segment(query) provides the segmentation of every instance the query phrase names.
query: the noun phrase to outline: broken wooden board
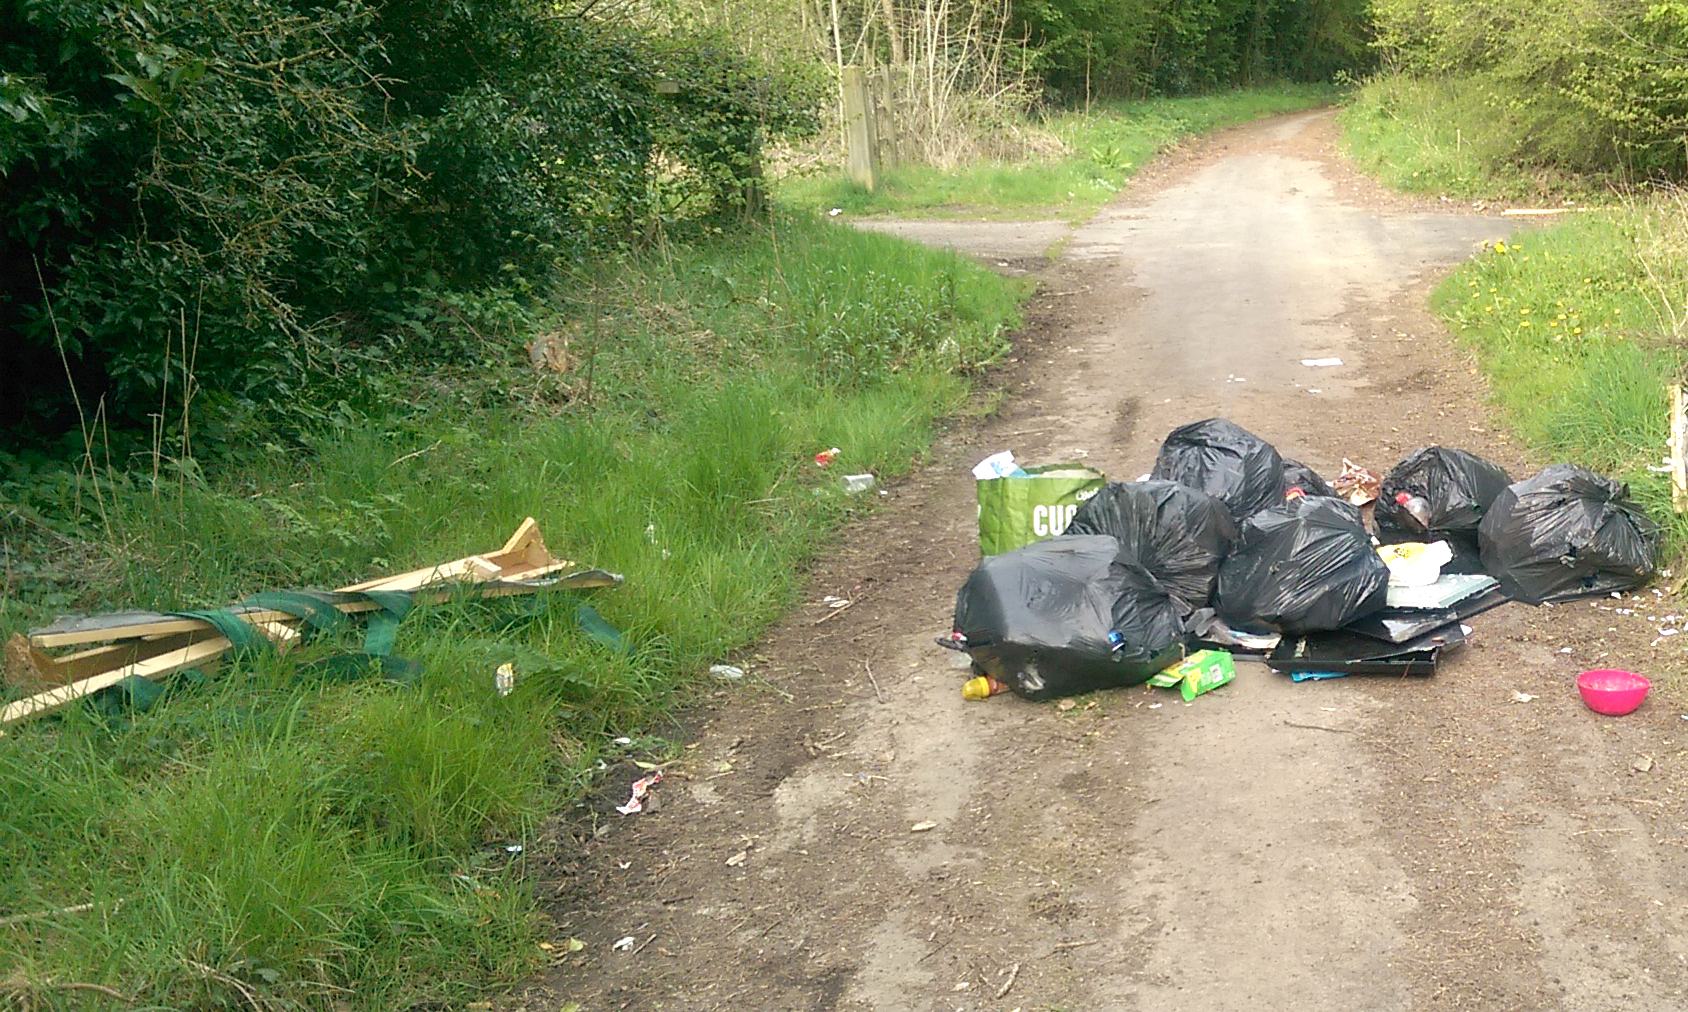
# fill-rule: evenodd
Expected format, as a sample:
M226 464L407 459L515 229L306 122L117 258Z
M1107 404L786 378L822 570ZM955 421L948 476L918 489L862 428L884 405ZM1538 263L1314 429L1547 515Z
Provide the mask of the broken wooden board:
M1688 512L1688 404L1685 400L1684 385L1679 383L1671 386L1671 413L1669 429L1668 458L1671 480L1673 509L1678 513Z
M216 661L234 645L223 636L211 636L109 670L60 685L0 709L0 727L54 711L134 676L155 679ZM441 603L456 594L465 593L477 600L529 594L550 590L614 587L624 581L621 576L601 569L576 571L548 581L500 581L476 584L467 587L445 585L416 595L418 604ZM256 621L261 632L283 650L299 641L298 619L288 614L278 619ZM349 613L373 611L380 606L363 598L348 596L346 601L333 606ZM203 621L176 618L195 627L177 631L177 635L205 637ZM22 640L22 647L31 651L30 664L39 665L43 656L50 665L54 661ZM113 650L109 646L71 656L86 658ZM7 644L8 662L11 657L21 636Z
M486 582L494 580L531 578L543 572L553 572L572 565L554 558L546 547L535 520L529 516L498 551L469 557L431 567L339 588L345 592L376 590L416 590L440 582Z
M37 649L193 632L215 634L215 628L201 619L147 612L127 612L104 615L70 617L30 632L27 642ZM580 570L554 577L555 571L572 563L560 563L530 571L519 571L512 577L472 584L470 593L476 597L500 597L553 589L585 589L617 586L623 577L600 569ZM293 615L275 610L235 607L227 610L255 624L296 621ZM381 605L365 598L349 596L332 604L338 610L349 615L377 610ZM439 603L452 597L459 585L447 585L415 595L418 604ZM342 590L333 593L352 595L354 591Z
M52 712L136 676L151 679L202 665L213 660L231 648L232 644L224 637L214 637L194 644L43 692L0 708L0 727Z
M15 634L5 645L4 682L12 687L34 689L64 684L157 656L166 652L184 647L215 634L202 627L157 636L127 640L58 657L53 656L35 646L22 634Z
M552 557L545 545L534 518L526 518L505 545L497 551L339 588L336 593L354 594L365 591L395 591L412 592L441 585L513 583L543 579L574 568L574 563ZM62 619L49 626L29 631L30 644L45 649L197 631L215 635L216 629L202 620L149 612L122 612ZM290 614L273 610L236 606L227 610L254 624L294 621ZM360 600L334 604L340 611L351 614L379 608L374 602ZM568 583L571 587L612 586L619 578L608 584L587 579Z

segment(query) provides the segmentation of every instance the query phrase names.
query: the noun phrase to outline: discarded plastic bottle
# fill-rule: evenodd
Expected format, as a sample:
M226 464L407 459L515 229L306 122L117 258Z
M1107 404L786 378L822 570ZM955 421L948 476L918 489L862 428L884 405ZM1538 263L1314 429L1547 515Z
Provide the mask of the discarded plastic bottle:
M963 686L962 691L963 698L969 700L983 700L1009 690L1009 686L1000 680L987 676L977 676L966 681Z
M1404 491L1398 493L1395 497L1395 502L1415 520L1420 528L1428 531L1431 519L1430 504L1422 497Z

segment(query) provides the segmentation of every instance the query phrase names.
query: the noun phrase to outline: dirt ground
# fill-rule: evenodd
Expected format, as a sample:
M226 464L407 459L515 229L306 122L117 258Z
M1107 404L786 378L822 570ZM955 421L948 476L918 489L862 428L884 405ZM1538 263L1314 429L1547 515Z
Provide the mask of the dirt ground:
M809 600L742 660L750 678L722 689L649 812L558 835L545 892L555 924L553 967L509 1008L608 1010L1304 1010L1688 1010L1688 722L1666 692L1627 718L1596 717L1576 698L1575 673L1611 664L1663 675L1683 667L1670 600L1653 594L1538 609L1513 604L1472 619L1472 641L1429 679L1354 678L1297 684L1256 664L1240 664L1236 682L1190 703L1145 688L1099 693L1067 705L961 700L962 670L932 640L949 629L954 593L977 560L971 464L1004 447L1030 463L1080 459L1127 481L1148 470L1161 438L1179 423L1224 414L1332 477L1346 456L1381 472L1421 444L1461 445L1524 475L1538 467L1495 426L1474 367L1423 306L1444 270L1511 226L1503 219L1386 194L1342 164L1329 113L1288 116L1220 134L1162 159L1091 222L1071 232L1057 261L1001 223L982 224L971 251L1009 269L1037 269L1043 281L1015 359L1001 374L1005 406L987 421L954 432L814 571ZM628 766L605 789L619 795L639 772ZM1308 368L1300 360L1333 356L1341 367ZM968 245L952 222L939 239Z

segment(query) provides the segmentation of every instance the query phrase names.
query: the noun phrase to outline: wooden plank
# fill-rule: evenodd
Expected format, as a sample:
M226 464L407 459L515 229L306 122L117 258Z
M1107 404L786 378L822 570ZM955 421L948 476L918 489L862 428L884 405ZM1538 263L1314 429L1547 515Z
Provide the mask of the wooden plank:
M54 658L33 645L21 634L14 635L6 645L5 681L12 686L32 689L68 683L187 646L212 634L202 628L152 638L134 639Z
M1688 404L1685 400L1684 385L1679 383L1671 387L1671 411L1669 450L1673 508L1678 514L1688 510Z
M471 556L436 566L340 588L340 592L383 591L415 591L434 584L453 582L484 582L498 577L501 571L499 566L480 556Z
M505 571L502 579L516 579L515 571L526 571L554 567L564 561L556 559L546 545L534 518L528 517L498 551L487 557Z
M291 649L302 641L302 635L300 631L292 626L281 622L266 622L257 625L258 631L273 643L278 653L284 653Z
M0 727L55 711L133 676L152 679L200 665L227 651L232 645L225 637L215 637L173 651L41 693L10 704L0 710Z
M52 631L30 632L29 641L36 647L47 648L192 632L215 633L214 627L202 620L176 616L161 616L132 626L99 628L95 627ZM231 612L254 624L293 621L295 616L275 610L230 608ZM360 602L356 605L340 606L340 610L349 612L374 609L379 606L371 602Z

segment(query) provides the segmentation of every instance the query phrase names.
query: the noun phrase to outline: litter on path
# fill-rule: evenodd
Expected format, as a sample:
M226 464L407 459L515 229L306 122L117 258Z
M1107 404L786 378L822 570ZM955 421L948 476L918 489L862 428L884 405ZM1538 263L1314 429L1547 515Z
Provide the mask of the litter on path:
M1432 446L1416 450L1380 477L1346 457L1337 480L1327 484L1311 467L1283 457L1265 440L1223 419L1205 419L1171 431L1150 474L1132 483L1111 483L1087 469L1037 502L1028 496L1011 505L994 490L1039 479L1043 469L1022 469L1006 451L979 464L981 562L957 592L953 627L938 643L971 661L964 697L984 700L1006 689L1032 701L1136 684L1180 686L1188 700L1234 678L1234 658L1253 656L1297 681L1368 674L1428 676L1473 633L1465 621L1509 601L1542 604L1641 588L1654 574L1659 531L1620 484L1567 464L1515 483L1499 466L1460 449ZM1681 631L1676 616L1650 618L1662 639ZM1046 523L1059 495L1066 523ZM1033 523L1015 519L1040 508Z
M650 790L663 781L663 774L661 770L657 770L635 781L631 786L631 796L625 804L617 806L616 810L624 816L638 813L644 810L645 802L649 795Z

